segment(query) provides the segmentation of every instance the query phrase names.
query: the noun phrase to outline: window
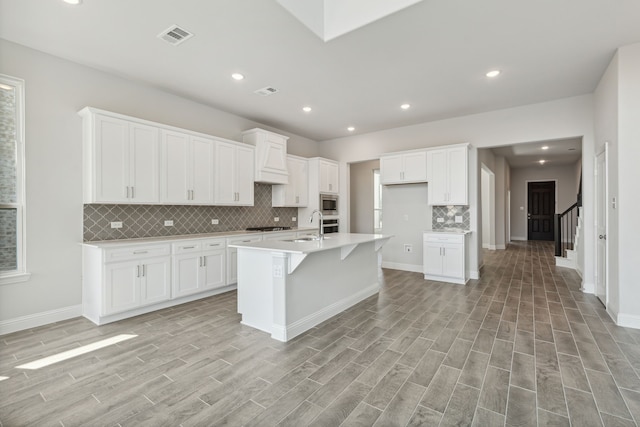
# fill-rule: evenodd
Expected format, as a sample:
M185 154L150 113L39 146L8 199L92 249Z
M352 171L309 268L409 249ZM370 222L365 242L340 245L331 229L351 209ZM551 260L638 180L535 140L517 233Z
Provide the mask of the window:
M25 217L24 196L24 81L0 74L0 284L25 281L30 277L26 272L24 236Z
M374 174L374 232L377 233L382 233L382 186L380 182L380 170L375 168L373 172Z

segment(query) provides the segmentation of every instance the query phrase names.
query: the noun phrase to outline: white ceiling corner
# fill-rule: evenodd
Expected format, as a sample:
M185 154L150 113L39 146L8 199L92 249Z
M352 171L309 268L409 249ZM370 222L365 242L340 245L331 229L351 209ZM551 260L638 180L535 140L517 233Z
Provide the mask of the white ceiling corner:
M275 0L319 37L326 42L383 18L424 0L395 0L391 2L386 0Z

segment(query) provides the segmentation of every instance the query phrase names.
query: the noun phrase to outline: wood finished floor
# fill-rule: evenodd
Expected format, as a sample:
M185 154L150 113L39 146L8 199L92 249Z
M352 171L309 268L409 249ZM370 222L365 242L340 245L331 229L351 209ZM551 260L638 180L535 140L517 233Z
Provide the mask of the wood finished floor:
M384 269L384 285L379 295L370 298L286 344L271 339L267 334L240 325L234 292L100 327L80 318L0 337L0 376L10 377L0 382L0 421L2 426L212 426L222 425L341 426L469 426L637 426L640 420L640 331L615 326L594 296L579 292L579 278L574 271L555 267L551 243L523 242L510 245L506 251L485 251L485 267L481 279L464 286L426 281L419 274ZM17 365L123 333L138 334L137 338L34 371L15 369Z

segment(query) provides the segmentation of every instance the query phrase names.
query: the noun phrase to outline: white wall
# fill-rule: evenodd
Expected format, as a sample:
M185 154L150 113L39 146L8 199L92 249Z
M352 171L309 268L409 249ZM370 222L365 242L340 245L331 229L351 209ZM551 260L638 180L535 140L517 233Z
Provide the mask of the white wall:
M492 215L492 210L495 209L495 205L492 193L492 187L494 183L492 177L493 173L485 167L481 167L481 207L482 239L482 244L483 248L494 248L495 244L494 223L495 215Z
M593 140L593 99L589 95L501 110L386 130L320 142L320 155L344 162L354 162L379 157L382 153L467 142L472 145L469 161L470 169L470 210L472 217L472 234L470 239L471 255L470 266L472 271L477 270L481 243L478 239L478 228L479 208L478 204L479 188L478 152L474 148L483 148L563 138L583 137L584 188L590 190L584 197L585 219L586 224L593 223L593 163L594 159ZM586 247L585 258L584 287L589 292L593 292L594 229L588 227L584 234ZM512 186L512 198L516 191L523 191Z
M618 118L619 122L618 139L618 157L617 168L611 172L618 174L618 207L618 237L619 243L618 258L620 297L620 306L619 319L622 324L640 328L640 286L638 286L638 274L637 265L640 258L640 249L638 227L638 214L640 210L640 192L637 187L640 180L640 168L638 164L640 157L640 43L619 48L619 86L618 91L619 101Z
M407 184L405 185L393 185L383 186L382 198L383 218L383 234L395 236L382 248L383 267L401 269L412 271L422 272L422 240L422 231L431 229L432 219L431 207L427 205L427 184ZM404 252L404 244L412 244L413 251L409 253Z
M81 253L79 244L82 240L82 123L77 111L87 105L240 141L241 131L261 125L252 121L163 92L149 86L139 84L5 41L0 39L0 73L24 79L26 96L26 222L27 266L32 275L28 282L0 286L0 325L28 318L35 323L39 314L76 313L81 302ZM317 156L317 143L308 139L282 132L290 136L289 149L291 153L306 156Z
M353 233L374 233L374 217L373 213L374 203L374 187L373 170L380 167L380 160L373 160L371 161L356 163L350 165L350 231Z
M527 240L527 181L556 181L556 202L555 213L561 213L571 205L576 202L576 194L575 190L576 186L574 169L571 167L542 165L525 168L516 168L511 170L511 186L512 190L511 201L511 235L513 240ZM522 206L524 210L520 209Z

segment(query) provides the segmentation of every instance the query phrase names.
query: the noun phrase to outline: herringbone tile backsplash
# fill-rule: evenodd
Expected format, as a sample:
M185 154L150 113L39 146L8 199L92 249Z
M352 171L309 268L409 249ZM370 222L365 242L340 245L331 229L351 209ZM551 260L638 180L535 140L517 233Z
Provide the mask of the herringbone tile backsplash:
M272 208L271 185L254 184L254 207L165 205L112 205L90 204L84 205L83 236L84 241L95 241L207 233L240 230L255 226L285 226L294 227L298 224L292 221L292 217L297 217L297 208ZM120 220L123 224L122 229L112 229L109 223ZM174 226L164 226L164 220L174 220ZM219 224L214 226L211 222L212 219L219 219ZM280 222L274 222L274 217L279 217Z

